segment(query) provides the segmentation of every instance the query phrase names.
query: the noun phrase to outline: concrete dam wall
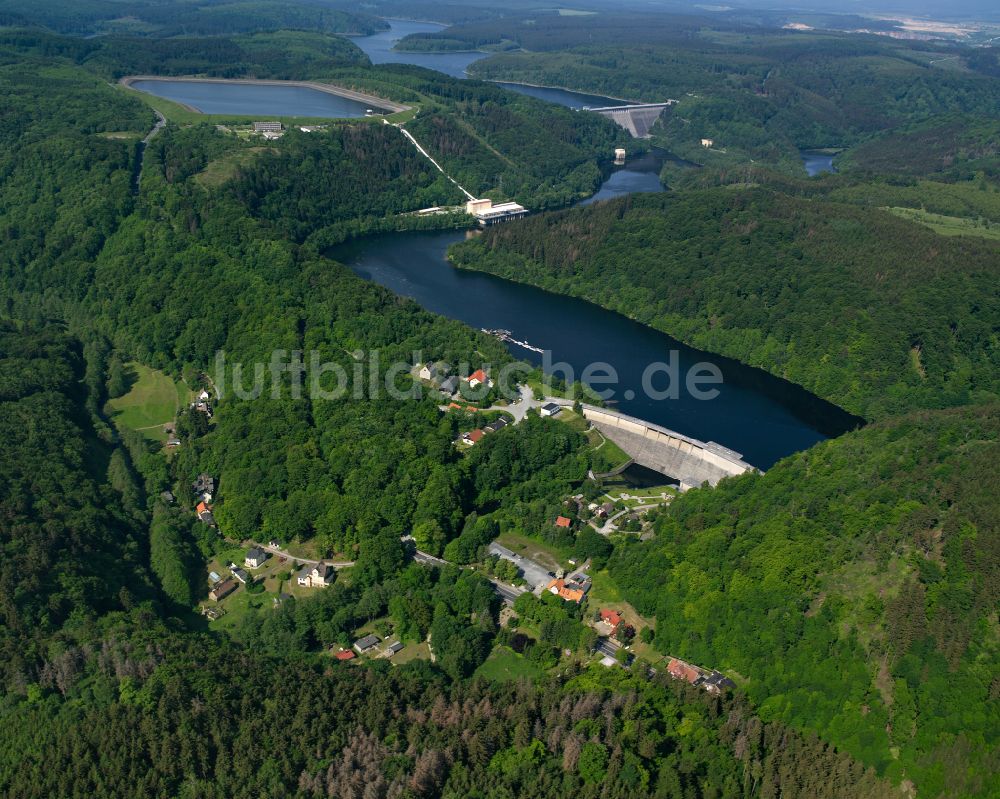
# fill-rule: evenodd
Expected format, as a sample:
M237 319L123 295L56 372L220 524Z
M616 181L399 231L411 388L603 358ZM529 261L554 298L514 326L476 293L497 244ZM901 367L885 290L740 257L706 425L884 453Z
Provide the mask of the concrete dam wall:
M583 407L584 416L608 438L620 447L639 464L680 481L682 490L707 483L714 486L724 477L739 475L756 468L742 460L742 455L714 442L702 442L646 421L605 409L587 405Z

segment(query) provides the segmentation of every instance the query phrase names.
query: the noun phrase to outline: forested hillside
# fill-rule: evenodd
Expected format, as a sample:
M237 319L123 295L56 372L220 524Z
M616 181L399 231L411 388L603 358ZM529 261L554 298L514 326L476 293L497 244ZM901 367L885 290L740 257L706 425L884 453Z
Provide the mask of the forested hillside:
M913 415L868 427L785 460L762 477L748 476L680 497L659 521L656 540L618 550L610 569L621 587L642 612L657 615L656 647L692 661L715 663L739 675L765 717L813 730L897 780L911 779L928 795L985 796L997 793L1000 722L1000 656L996 612L1000 591L1000 485L994 465L1000 453L1000 405Z
M672 195L640 196L527 220L522 224L491 229L479 239L454 246L450 256L456 264L588 299L653 326L699 348L720 353L774 372L857 414L873 419L917 407L944 407L998 396L1000 357L995 338L1000 309L995 289L1000 275L1000 249L995 242L973 238L945 238L884 212L783 195L773 190L730 187Z
M490 44L508 41L529 51L498 54L473 64L470 71L477 77L558 86L636 101L663 102L670 98L680 103L665 113L654 137L665 147L689 159L719 165L764 160L797 170L797 148L849 147L887 129L922 122L943 114L986 114L1000 105L1000 84L995 73L995 55L988 50L947 48L934 42L902 42L821 31L767 30L716 17L704 18L603 14L566 18L538 15L528 19L492 20L449 29L437 35ZM941 61L966 67L954 70L936 66ZM710 150L701 146L702 138L714 141Z
M386 27L384 22L354 9L350 11L337 10L319 3L269 0L79 0L69 3L58 0L34 0L29 7L17 0L0 0L0 25L40 25L55 31L82 36L115 33L133 33L149 36L166 37L182 35L211 36L262 30L303 29L327 32L372 33Z
M6 689L23 693L36 674L63 691L73 682L74 646L93 637L104 614L129 608L133 602L150 596L141 526L122 501L133 480L128 465L97 437L84 406L84 364L78 343L54 329L32 335L5 323L0 326L0 433L4 442L4 456L0 461L0 519L2 523L3 566L0 572L0 660Z
M0 423L4 436L2 509L4 701L0 716L9 732L0 746L0 794L22 797L73 796L99 797L224 795L313 796L537 796L539 791L571 790L582 796L684 797L695 791L738 793L760 779L774 788L813 783L822 797L887 797L893 790L856 762L779 724L764 724L743 701L708 698L701 692L633 676L572 671L543 685L459 682L484 655L494 632L494 593L480 576L452 569L438 573L413 565L394 585L375 569L358 572L355 587L292 603L262 625L247 625L252 636L246 648L203 634L184 631L162 616L147 576L146 510L128 501L136 482L123 451L96 439L85 400L94 386L85 376L78 343L60 331L4 327L0 334ZM428 614L443 672L425 666L355 669L305 651L347 634L342 626L381 603L401 589Z
M374 232L469 225L467 215L410 213L464 198L391 124L357 119L264 141L233 125L170 123L142 148L156 118L148 105L112 82L131 71L324 79L413 105L405 126L471 191L541 209L565 206L594 190L623 131L602 117L566 110L483 83L403 65L372 66L351 43L323 32L381 28L371 17L312 3L91 0L84 3L0 4L0 21L102 35L86 38L22 29L0 32L0 542L0 795L16 797L223 797L699 799L868 799L993 796L997 793L998 405L998 245L985 237L947 239L877 208L956 210L995 218L995 125L964 115L923 127L923 116L993 102L985 60L926 83L928 49L853 39L852 67L830 92L823 76L839 37L703 39L700 17L649 25L636 80L660 80L661 35L678 44L666 71L729 83L722 105L748 152L775 133L767 121L776 108L796 130L770 147L778 158L833 131L854 143L855 176L813 180L760 170L758 187L735 186L737 168L693 170L676 193L541 215L493 231L454 250L459 263L596 300L695 343L770 369L879 422L783 461L765 476L749 475L676 498L671 487L649 517L618 499L627 520L607 537L585 522L611 486L588 475L605 470L617 449L568 408L559 419L537 414L482 435L487 422L508 414L498 390L450 409L409 370L416 361L500 367L513 358L498 338L428 312L327 258L328 245ZM526 591L515 564L485 553L497 538L553 565L590 568L593 596L581 605ZM584 28L606 43L635 23L569 19L520 33L498 20L504 39L555 49ZM349 376L344 394L309 373L299 396L290 370L253 388L250 376L295 352ZM737 686L715 695L665 674L666 654L723 669ZM643 630L612 629L636 644L596 651L598 609L620 606ZM907 170L891 152L895 141L915 142L928 166ZM246 557L270 539L278 541L262 569ZM497 10L446 8L449 19L484 18ZM322 588L295 580L332 561ZM866 135L896 122L910 126L869 142ZM861 87L874 74L882 78L871 101ZM890 76L869 64L893 58Z

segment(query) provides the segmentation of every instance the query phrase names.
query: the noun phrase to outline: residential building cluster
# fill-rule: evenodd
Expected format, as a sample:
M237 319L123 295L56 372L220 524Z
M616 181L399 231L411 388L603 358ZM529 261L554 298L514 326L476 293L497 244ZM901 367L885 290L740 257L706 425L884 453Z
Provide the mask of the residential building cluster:
M685 681L694 686L702 688L710 693L718 694L736 687L734 681L715 670L707 670L676 658L671 658L668 663L667 670L672 678Z

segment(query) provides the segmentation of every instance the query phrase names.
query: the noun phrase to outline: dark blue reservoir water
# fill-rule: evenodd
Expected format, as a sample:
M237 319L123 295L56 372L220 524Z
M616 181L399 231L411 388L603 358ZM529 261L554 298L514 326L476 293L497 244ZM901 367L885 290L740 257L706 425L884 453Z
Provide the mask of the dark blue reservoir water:
M497 82L498 85L513 91L577 110L584 108L597 108L605 106L616 106L626 104L622 100L556 88L535 86L526 84L507 82Z
M817 151L801 151L800 155L802 159L807 175L811 177L825 172L832 173L836 171L833 165L834 155Z
M412 33L436 32L442 30L447 26L435 23L404 20L385 20L391 28L373 35L361 37L351 37L351 41L363 50L374 64L399 63L417 65L442 72L453 77L465 78L470 64L488 56L487 53L476 52L442 53L401 51L393 49L399 40ZM600 96L553 88L529 86L525 84L502 82L498 84L510 90L575 109L586 107L597 107L623 104L618 100Z
M550 351L550 362L567 362L579 378L589 364L600 361L612 365L618 374L613 407L702 440L715 441L743 453L748 461L765 470L780 458L856 426L856 419L803 389L764 372L715 355L697 351L657 331L590 303L481 273L458 270L446 262L446 249L471 233L449 231L390 234L370 237L335 248L328 255L350 266L357 274L413 299L427 309L479 328L510 330L515 338ZM724 376L717 398L699 401L682 390L678 399L652 399L643 392L643 374L652 362L669 362L673 351L682 381L688 369L700 361L715 364ZM534 364L544 363L540 354L512 344L512 354ZM656 378L653 385L665 389L667 378Z
M361 102L302 86L265 85L224 81L142 80L131 83L130 87L181 103L205 114L225 114L335 118L359 118L365 116L367 106Z
M446 27L440 24L407 20L385 20L390 26L389 30L380 32L369 36L351 37L351 41L363 50L374 64L391 63L413 64L442 72L453 77L462 78L466 77L466 68L475 61L485 57L486 53L474 52L442 53L431 53L400 51L393 49L400 39L414 33L438 32Z

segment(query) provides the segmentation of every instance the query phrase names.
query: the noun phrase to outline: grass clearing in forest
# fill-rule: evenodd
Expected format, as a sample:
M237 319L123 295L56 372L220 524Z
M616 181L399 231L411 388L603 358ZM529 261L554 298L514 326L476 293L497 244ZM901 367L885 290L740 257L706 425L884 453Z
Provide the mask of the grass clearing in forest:
M115 423L130 429L140 431L148 438L161 441L167 438L162 425L173 421L179 408L190 399L191 391L182 383L177 383L163 372L133 362L126 366L135 374L135 381L126 395L108 400L107 406Z
M539 666L505 646L498 646L491 653L486 661L481 664L475 672L475 676L479 676L494 682L501 682L525 678L534 680L543 676L544 672Z
M194 180L204 188L213 188L221 185L236 176L239 168L244 167L256 158L258 154L265 152L277 152L276 148L260 146L236 151L209 162L205 168L195 176Z
M901 207L888 207L886 210L895 215L930 228L940 235L949 236L976 236L993 240L1000 240L1000 223L993 222L985 219L974 219L967 217L949 216L930 212L920 209Z
M416 660L430 660L430 648L428 643L425 641L417 643L409 643L399 652L394 655L389 661L396 665L399 665Z

